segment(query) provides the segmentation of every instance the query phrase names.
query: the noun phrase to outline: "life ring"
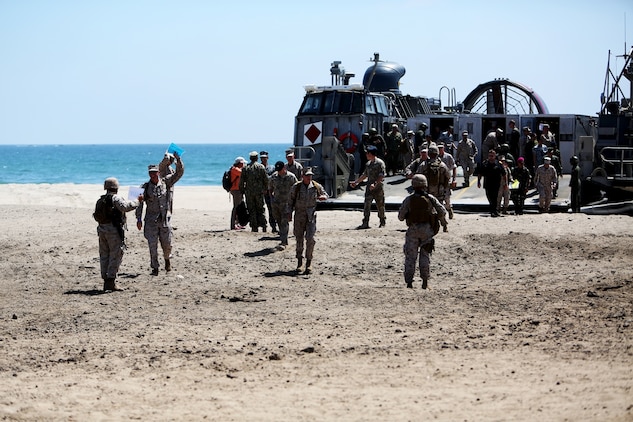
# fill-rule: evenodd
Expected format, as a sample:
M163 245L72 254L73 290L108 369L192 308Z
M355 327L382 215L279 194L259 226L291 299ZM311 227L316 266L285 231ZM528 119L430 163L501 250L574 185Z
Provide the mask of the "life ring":
M346 152L347 153L352 154L356 151L358 144L358 139L354 133L350 132L345 132L347 133L343 134L339 140L340 142L343 146ZM346 142L348 146L349 142L348 137L351 141L351 146L347 147L346 146Z

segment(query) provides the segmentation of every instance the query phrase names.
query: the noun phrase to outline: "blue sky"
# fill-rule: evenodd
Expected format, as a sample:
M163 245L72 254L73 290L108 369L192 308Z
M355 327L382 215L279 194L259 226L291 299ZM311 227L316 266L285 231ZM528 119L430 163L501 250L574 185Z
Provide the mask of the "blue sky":
M295 117L307 84L329 85L331 61L341 60L345 69L358 75L351 81L360 83L374 51L383 59L400 63L407 69L400 86L403 93L437 97L442 86L454 89L459 102L480 83L505 77L531 87L543 98L552 113L594 114L599 110L609 50L613 51L612 63L625 63L619 56L633 44L633 2L626 0L527 1L407 0L375 1L248 1L142 0L81 1L0 0L0 144L192 142L291 142Z

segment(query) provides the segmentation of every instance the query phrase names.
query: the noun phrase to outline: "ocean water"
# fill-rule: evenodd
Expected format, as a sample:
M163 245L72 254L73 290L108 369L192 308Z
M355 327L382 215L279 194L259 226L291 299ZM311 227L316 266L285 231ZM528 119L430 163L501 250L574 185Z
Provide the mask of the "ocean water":
M117 177L122 186L136 186L148 180L147 166L161 161L169 145L161 144L113 144L77 145L1 145L3 160L0 173L0 183L34 184L49 183L101 184L108 177ZM270 164L285 159L285 150L292 146L292 142L263 144L259 143L195 144L176 144L183 150L182 159L185 166L185 173L178 185L199 186L220 186L223 172L230 167L237 156L242 156L248 161L248 156L251 151L268 151Z

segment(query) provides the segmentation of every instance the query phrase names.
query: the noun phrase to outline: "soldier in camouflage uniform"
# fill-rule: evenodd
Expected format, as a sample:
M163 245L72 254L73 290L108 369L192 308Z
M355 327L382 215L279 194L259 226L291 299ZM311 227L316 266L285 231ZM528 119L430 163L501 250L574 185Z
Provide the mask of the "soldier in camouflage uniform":
M558 182L558 178L557 173L553 166L551 166L551 158L545 155L544 159L544 163L537 168L534 180L536 188L539 194L539 212L541 213L550 211L550 206L553 195L553 185Z
M144 222L144 235L148 242L152 271L151 275L158 275L159 270L158 249L159 241L165 261L165 271L171 271L172 229L171 223L170 198L171 187L184 175L184 165L179 155L175 152L176 171L162 179L157 165L149 165L148 170L150 180L143 184L143 200L146 207ZM136 210L137 227L140 231L143 227L142 217L143 208L142 203Z
M405 237L405 243L403 249L405 255L404 276L407 287L411 289L415 272L416 261L419 256L419 268L423 289L427 288L430 275L430 254L435 246L433 236L437 233L435 223L441 224L447 232L446 210L442 204L432 195L426 193L427 183L425 176L417 174L412 177L411 183L415 192L404 200L399 210L398 217L400 221L406 221L408 227Z
M427 164L422 173L426 177L427 183L427 192L433 195L442 203L447 203L449 215L452 219L452 210L450 207L450 186L451 171L439 156L439 147L433 143L428 148L428 152L429 158Z
M372 200L376 202L380 223L379 227L384 227L386 223L385 206L385 200L383 184L383 180L385 176L385 165L384 161L377 157L377 148L373 145L367 146L367 156L369 160L366 165L364 173L357 179L349 184L354 188L367 177L368 180L365 193L364 208L364 215L362 223L357 229L368 229Z
M302 178L303 168L302 164L295 160L295 153L291 148L286 151L286 157L287 161L286 166L287 171L294 174L298 181Z
M266 232L266 228L267 222L264 211L264 196L268 188L268 176L265 168L262 164L258 162L258 152L252 151L249 155L251 162L242 169L240 181L240 191L245 195L247 208L250 216L251 232L258 232L260 226L263 228L263 232Z
M297 267L297 271L301 271L303 263L304 238L306 244L305 253L306 263L305 274L311 273L311 266L315 242L316 226L316 204L317 200L325 200L329 197L320 184L312 180L313 173L310 167L304 169L302 180L298 182L292 187L288 204L290 212L290 218L292 218L292 212L294 209L294 228L293 232L296 239L296 255L298 262Z
M425 168L428 163L428 148L422 148L419 153L419 157L411 162L405 169L404 173L406 178L410 179L416 174L423 174Z
M291 191L293 186L297 183L297 179L294 174L287 171L284 162L279 161L274 164L275 171L271 176L268 187L271 197L271 205L273 216L277 223L279 228L279 234L281 243L278 249L283 250L288 245L289 217L290 212L288 206Z
M118 288L116 284L116 279L123 257L125 246L124 239L122 235L126 227L126 212L136 209L139 205L143 198L140 195L136 201L127 201L122 197L117 195L119 186L118 179L113 178L107 178L104 182L104 188L111 197L113 207L109 221L103 221L99 223L97 230L99 241L99 249L101 276L104 281L103 291L118 291L123 289Z

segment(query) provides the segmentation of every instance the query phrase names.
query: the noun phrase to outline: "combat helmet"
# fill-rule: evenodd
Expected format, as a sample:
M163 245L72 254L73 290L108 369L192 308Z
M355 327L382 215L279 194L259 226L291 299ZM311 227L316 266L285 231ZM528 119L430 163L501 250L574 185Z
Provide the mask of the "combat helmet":
M411 182L411 184L413 188L427 188L428 186L427 178L424 175L420 174L416 174L412 177Z
M119 183L117 179L113 177L110 177L104 180L104 190L118 190L119 188Z

